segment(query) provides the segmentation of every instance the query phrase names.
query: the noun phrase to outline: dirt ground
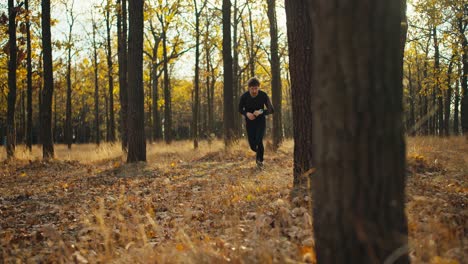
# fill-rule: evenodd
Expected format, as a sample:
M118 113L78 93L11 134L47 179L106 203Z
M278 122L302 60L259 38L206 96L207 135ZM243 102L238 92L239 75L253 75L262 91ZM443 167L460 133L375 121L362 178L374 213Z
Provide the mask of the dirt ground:
M287 141L277 153L266 151L266 169L262 171L255 170L254 157L243 141L226 153L220 141L209 145L203 141L199 150L193 150L190 142L176 142L169 146L162 143L148 145L148 163L126 164L118 145L77 145L69 152L65 146L56 146L56 159L46 162L39 160L40 149L35 148L31 154L18 147L16 160L0 162L0 262L13 263L65 262L86 263L106 262L123 263L143 262L148 263L269 263L273 262L284 263L314 262L312 222L309 197L290 199L289 195L292 185L292 141ZM442 139L429 137L408 139L407 149L408 157L407 208L411 259L415 263L465 263L468 258L467 222L468 216L468 144L465 138Z

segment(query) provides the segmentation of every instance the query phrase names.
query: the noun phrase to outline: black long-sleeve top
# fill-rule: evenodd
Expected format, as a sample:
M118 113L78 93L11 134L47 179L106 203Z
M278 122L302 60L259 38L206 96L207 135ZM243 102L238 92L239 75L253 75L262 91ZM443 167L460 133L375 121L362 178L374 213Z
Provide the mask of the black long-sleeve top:
M266 115L272 114L274 113L274 109L269 97L265 92L259 90L257 96L253 97L251 96L249 91L246 92L241 96L239 104L239 113L246 117L247 122L252 121L264 119ZM264 112L253 120L249 120L247 117L247 112L254 113L254 111L262 109ZM266 105L266 110L265 108Z

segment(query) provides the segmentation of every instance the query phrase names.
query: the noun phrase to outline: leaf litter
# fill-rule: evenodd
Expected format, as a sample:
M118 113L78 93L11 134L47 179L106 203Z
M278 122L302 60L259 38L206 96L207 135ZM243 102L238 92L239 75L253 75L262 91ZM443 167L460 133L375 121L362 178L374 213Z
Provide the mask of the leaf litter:
M148 163L126 164L122 156L92 161L70 161L57 159L48 161L18 159L2 163L0 174L0 259L6 263L66 262L81 263L113 262L118 263L208 263L302 263L316 263L312 230L311 198L307 196L296 197L291 201L290 193L292 186L292 142L288 142L276 153L266 152L266 171L257 171L255 167L253 155L243 143L228 152L219 147L202 146L201 150L193 151L188 143L174 146L150 145ZM407 209L409 231L410 255L414 263L462 263L467 258L467 187L466 178L468 170L465 160L468 150L462 139L453 139L451 153L443 151L448 143L432 140L429 144L421 139L409 140L408 156Z

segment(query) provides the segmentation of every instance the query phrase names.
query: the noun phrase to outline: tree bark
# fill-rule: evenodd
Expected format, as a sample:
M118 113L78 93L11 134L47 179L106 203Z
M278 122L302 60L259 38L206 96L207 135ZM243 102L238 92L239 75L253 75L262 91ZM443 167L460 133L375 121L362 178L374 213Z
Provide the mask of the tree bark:
M67 20L69 24L68 40L67 47L67 66L66 79L67 85L66 106L66 110L65 133L65 139L68 149L71 149L72 141L72 136L73 132L72 129L72 109L71 98L72 94L71 73L71 59L72 37L72 33L74 22L75 17L73 15L73 3L70 10L70 16ZM67 8L67 13L68 11L68 5Z
M438 38L437 33L437 29L434 25L433 29L434 47L435 53L434 57L435 63L434 67L435 67L436 82L435 85L434 94L437 98L437 109L435 118L438 129L433 131L436 133L440 136L443 136L443 131L444 123L443 116L444 118L443 112L444 108L443 107L443 93L441 88L440 77L440 56Z
M465 34L466 25L468 22L462 18L459 18L458 21L459 28L459 32L461 37L462 51L462 56L463 74L461 80L461 88L462 86L461 93L461 122L462 132L464 135L468 135L468 81L467 83L468 75L468 42L467 38Z
M115 127L114 104L114 98L113 94L114 90L113 73L112 48L111 43L111 36L110 13L110 0L108 0L106 10L106 21L107 43L107 54L108 76L109 100L109 129L108 140L111 142L115 142L116 137L115 136Z
M450 116L451 110L452 96L452 92L453 90L451 86L452 78L453 62L455 55L452 55L452 57L450 60L447 72L447 87L445 99L444 120L444 135L448 137L450 134Z
M121 108L120 111L120 130L122 145L122 149L125 153L127 151L128 143L128 134L127 119L128 105L127 82L127 13L126 4L127 0L117 0L118 11L117 12L117 20L118 42L118 51L119 73L119 96Z
M312 61L315 52L311 49L313 32L310 23L310 15L307 11L309 5L303 1L295 1L289 0L285 2L286 11L289 57L293 117L294 151L293 186L294 192L303 192L307 187L307 172L313 168L312 161L312 150L306 147L310 142L309 138L312 134L312 122L304 120L312 115L309 102L313 95L313 75L310 71L312 68ZM303 29L301 31L297 30L299 28Z
M222 10L223 18L222 16L223 32L223 40L222 47L224 76L223 95L223 101L224 107L223 111L224 135L224 139L225 147L229 147L233 143L235 132L234 120L233 87L233 64L231 48L231 4L230 0L223 0Z
M282 97L281 76L280 63L278 49L278 31L277 26L276 13L275 0L267 0L268 9L267 14L269 19L270 25L270 34L271 42L270 40L271 63L271 70L272 78L271 82L272 92L272 102L276 111L273 115L273 150L276 151L279 147L283 140L282 127Z
M200 117L199 119L200 103L200 81L199 74L200 66L199 68L200 46L200 16L203 9L205 5L198 10L197 4L197 0L194 0L195 14L195 41L196 39L195 46L195 73L194 88L195 92L193 117L193 143L194 149L198 149L199 131L199 123Z
M32 119L33 112L32 105L32 58L31 60L32 54L31 44L30 23L29 0L25 0L26 18L27 55L27 128L26 145L30 152L32 151L32 136L33 138L32 129L32 124L33 126Z
M94 110L95 114L94 118L95 118L94 122L95 136L95 141L96 145L100 145L100 127L99 106L99 92L98 71L98 65L97 48L96 35L97 27L96 23L93 18L92 26L93 28L92 32L93 42L93 48L94 54L93 58L94 68Z
M8 19L9 49L8 72L8 89L9 89L7 97L7 120L6 135L7 139L6 146L7 156L9 159L14 157L16 141L15 116L15 110L17 93L16 80L17 58L16 30L16 13L17 15L16 7L14 5L14 0L8 0Z
M240 78L239 55L239 49L238 32L238 28L239 20L241 20L241 14L239 14L238 1L234 0L234 7L233 5L234 12L233 16L234 18L232 30L233 30L232 34L233 50L232 48L233 58L233 72L232 76L233 80L232 82L233 98L233 102L238 102L241 91L240 86ZM242 132L241 129L241 120L242 120L241 116L235 115L235 117L232 121L234 126L234 137L239 138ZM232 111L236 114L237 110L235 107ZM234 108L236 104L233 103Z
M255 55L254 46L255 48L254 41L254 32L253 25L252 14L251 9L249 4L246 5L248 5L249 17L249 21L250 37L250 41L249 62L250 68L249 66L250 71L250 75L251 77L255 76L255 66L256 62Z
M460 82L459 82L461 78L457 78L456 80L455 91L454 114L453 131L453 132L455 136L459 135L460 131L459 129L460 125L459 120L459 116L460 94ZM458 68L458 75L456 76L461 76L461 70L462 72L461 66L459 63Z
M153 75L152 80L152 103L153 113L152 111L153 117L153 140L156 141L160 140L162 137L161 125L159 109L158 103L159 97L159 74L156 73L157 69L156 68L156 63L153 63L152 74ZM152 54L158 54L156 53L158 52L154 53Z
M310 115L296 117L295 124L310 123L312 130L305 134L305 143L302 148L309 149L311 157L309 161L315 168L311 172L311 192L313 199L313 211L315 244L318 263L376 263L409 263L407 244L407 226L404 208L405 164L405 147L402 122L402 74L401 31L401 2L380 0L369 6L364 1L342 2L332 2L325 0L308 0L302 11L291 12L291 4L300 5L295 1L290 0L285 3L291 59L296 56L313 58L310 66L303 63L291 68L291 79L294 89L298 89L293 72L301 67L313 84L302 82L298 84L313 88L313 94L298 94L307 99L293 98L295 104L307 109ZM305 20L305 27L292 27L295 20ZM303 54L293 49L302 45ZM312 29L312 34L304 33L305 28Z
M164 137L167 144L172 143L172 137L173 139L172 130L172 116L171 97L171 93L169 76L167 46L166 29L163 29L162 37L163 51L163 57L164 63L163 61L164 87L164 99L165 103L164 114Z
M414 136L415 134L415 97L416 92L415 94L412 78L412 76L411 67L408 67L409 90L409 103L410 107L409 120L408 130L410 131L409 135Z
M53 76L52 48L51 41L50 9L50 0L42 0L42 12L41 16L42 32L43 60L44 87L42 92L41 113L41 137L43 148L43 159L49 159L54 157L54 150L52 134L52 101L54 89Z
M144 122L144 101L143 78L143 10L144 0L133 0L129 2L129 34L128 57L128 62L131 66L128 70L128 80L129 84L128 89L128 152L127 161L128 163L140 161L146 161L146 142Z

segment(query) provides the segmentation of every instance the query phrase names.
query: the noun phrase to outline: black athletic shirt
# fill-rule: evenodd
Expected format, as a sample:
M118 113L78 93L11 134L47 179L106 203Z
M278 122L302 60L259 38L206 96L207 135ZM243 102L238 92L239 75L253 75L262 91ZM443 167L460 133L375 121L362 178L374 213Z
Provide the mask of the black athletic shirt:
M250 121L250 122L263 119L264 120L266 115L274 113L274 109L271 103L270 99L266 93L260 90L259 90L256 97L252 97L249 91L246 92L241 96L239 104L239 113L245 116L248 123ZM253 113L254 111L262 109L264 112L253 120L250 120L246 117L247 112ZM266 105L266 110L265 108Z

